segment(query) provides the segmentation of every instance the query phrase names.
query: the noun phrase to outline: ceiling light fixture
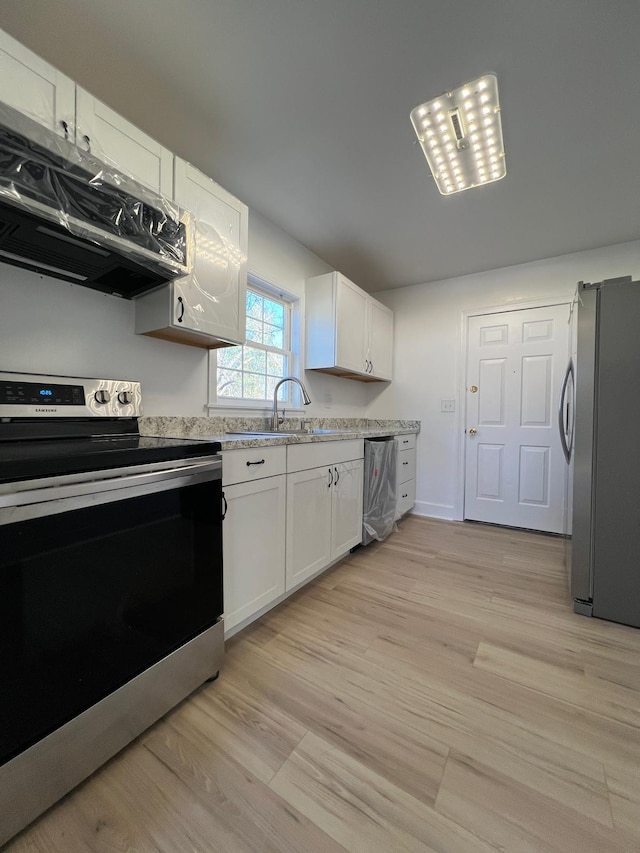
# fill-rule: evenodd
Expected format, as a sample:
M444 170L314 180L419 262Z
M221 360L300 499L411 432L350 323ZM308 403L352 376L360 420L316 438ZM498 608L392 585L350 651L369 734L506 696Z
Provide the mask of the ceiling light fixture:
M414 108L410 115L413 126L441 195L447 195L499 180L506 176L506 162L504 150L496 75L488 74ZM490 161L490 178L487 174L485 157ZM447 162L441 156L443 146L446 150Z

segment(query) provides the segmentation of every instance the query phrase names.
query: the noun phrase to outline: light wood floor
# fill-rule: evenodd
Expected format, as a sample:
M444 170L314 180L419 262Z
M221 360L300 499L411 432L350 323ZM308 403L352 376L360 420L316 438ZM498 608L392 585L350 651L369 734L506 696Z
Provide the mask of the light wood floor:
M219 681L200 690L7 846L6 852L72 853L76 851L254 851L391 853L396 851L613 853L640 850L640 630L577 616L569 608L561 541L541 535L409 517L391 539L359 551L233 639Z

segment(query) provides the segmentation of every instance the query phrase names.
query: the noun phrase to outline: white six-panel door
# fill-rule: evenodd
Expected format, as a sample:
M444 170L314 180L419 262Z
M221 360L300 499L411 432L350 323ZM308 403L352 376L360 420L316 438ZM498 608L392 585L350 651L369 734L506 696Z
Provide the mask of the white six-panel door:
M558 533L562 533L565 471L566 465L560 444L557 413L559 391L569 352L569 305L558 305L469 318L466 394L466 424L465 519Z

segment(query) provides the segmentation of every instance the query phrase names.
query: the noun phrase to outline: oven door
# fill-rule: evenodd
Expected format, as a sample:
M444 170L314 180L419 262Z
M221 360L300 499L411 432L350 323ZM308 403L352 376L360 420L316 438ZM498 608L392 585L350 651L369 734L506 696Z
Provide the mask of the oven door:
M221 462L218 456L0 485L0 766L147 669L217 622L223 611L222 589Z

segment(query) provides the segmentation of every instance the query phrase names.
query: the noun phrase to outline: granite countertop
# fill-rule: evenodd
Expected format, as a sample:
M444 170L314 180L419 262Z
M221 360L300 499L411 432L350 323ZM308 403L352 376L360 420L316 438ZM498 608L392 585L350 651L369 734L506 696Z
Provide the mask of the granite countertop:
M222 450L309 443L350 439L362 439L404 434L417 434L420 430L420 421L348 419L306 419L307 427L313 429L331 429L331 433L314 434L310 433L287 434L287 430L299 429L300 423L299 419L286 420L280 429L286 434L246 435L234 434L235 431L246 430L258 431L266 428L266 419L185 417L144 417L139 419L139 428L142 435L214 441L220 442Z

